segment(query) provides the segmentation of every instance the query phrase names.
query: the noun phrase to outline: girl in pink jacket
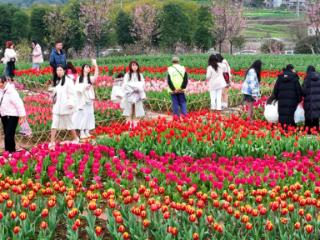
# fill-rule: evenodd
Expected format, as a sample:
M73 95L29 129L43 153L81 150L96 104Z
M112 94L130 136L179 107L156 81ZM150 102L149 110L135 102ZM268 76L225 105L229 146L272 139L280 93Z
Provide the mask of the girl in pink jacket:
M41 46L34 40L32 42L32 69L39 70L40 68L40 64L44 62L43 57Z
M16 129L18 124L18 122L23 123L26 119L26 113L23 102L13 84L10 83L5 76L0 76L0 107L1 121L2 121L5 138L4 137L5 145L5 150L11 153L16 151L15 136Z

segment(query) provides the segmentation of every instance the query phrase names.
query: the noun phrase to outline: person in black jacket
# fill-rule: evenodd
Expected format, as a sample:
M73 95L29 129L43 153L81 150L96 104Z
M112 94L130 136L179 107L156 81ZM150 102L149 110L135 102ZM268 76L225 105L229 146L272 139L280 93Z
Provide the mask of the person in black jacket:
M63 69L67 70L67 64L66 55L64 51L63 50L63 44L61 40L56 40L55 44L55 48L53 48L50 55L50 59L49 61L52 68L53 74L53 81L56 81L58 78L56 72L57 66L61 66L60 65L64 68Z
M289 64L283 69L283 73L279 75L274 87L273 93L271 97L269 98L267 103L270 104L274 100L278 101L279 122L285 130L288 126L296 126L294 119L294 114L296 109L298 105L302 100L302 89L300 84L298 75L296 73L293 65Z
M319 130L320 107L320 74L316 72L316 70L314 66L309 66L306 73L306 77L302 86L302 88L304 99L305 121L305 126L308 133L311 133L311 129L315 128L318 132Z

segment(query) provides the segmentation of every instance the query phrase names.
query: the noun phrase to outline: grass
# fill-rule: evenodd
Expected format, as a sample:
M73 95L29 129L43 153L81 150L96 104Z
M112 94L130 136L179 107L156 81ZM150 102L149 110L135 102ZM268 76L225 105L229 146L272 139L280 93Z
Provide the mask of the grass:
M245 14L246 19L247 17L247 27L244 32L244 36L251 38L274 38L287 39L291 37L290 34L289 29L292 28L291 24L296 21L303 20L304 16L302 13L299 18L298 18L295 12L293 11L274 9L246 9Z
M285 10L271 9L247 9L245 12L245 17L249 18L260 19L266 19L270 20L277 19L285 19L287 20L294 19L296 20L298 18L296 14L296 12L292 11ZM300 18L303 18L303 16L301 13Z
M248 25L244 32L244 36L251 38L270 38L268 37L277 38L290 38L290 34L288 30L288 25L284 25L278 24L274 25L260 24L252 24Z

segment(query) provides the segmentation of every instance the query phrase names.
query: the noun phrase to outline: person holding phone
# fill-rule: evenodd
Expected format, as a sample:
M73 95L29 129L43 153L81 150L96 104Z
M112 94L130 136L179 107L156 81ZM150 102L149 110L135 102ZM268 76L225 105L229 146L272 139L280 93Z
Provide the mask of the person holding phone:
M94 106L95 94L93 85L94 85L98 77L99 73L99 68L97 64L96 59L92 59L92 64L95 70L93 77L89 76L92 68L89 64L85 64L82 66L80 75L77 79L75 84L75 88L77 93L77 110L73 116L73 120L74 128L80 131L80 139L85 139L91 137L90 130L94 130L95 126Z
M53 149L55 146L55 139L57 130L68 130L71 132L73 139L73 143L77 144L79 141L79 139L74 128L72 120L73 115L76 109L76 94L74 82L71 78L67 76L64 68L62 65L58 65L56 70L57 78L54 82L53 94L54 92L53 103L53 111L52 109L53 114L52 118L51 135L51 141L49 145L49 149Z
M26 113L25 108L23 102L13 84L9 82L5 76L0 76L0 109L1 119L3 127L4 133L5 151L12 153L16 151L15 136L16 130L18 123L23 124L26 120Z

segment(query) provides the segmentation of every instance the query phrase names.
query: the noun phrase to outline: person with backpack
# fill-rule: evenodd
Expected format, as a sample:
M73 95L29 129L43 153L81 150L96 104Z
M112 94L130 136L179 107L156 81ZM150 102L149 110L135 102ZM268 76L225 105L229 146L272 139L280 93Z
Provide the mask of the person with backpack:
M185 67L179 64L180 60L177 56L173 56L172 61L173 65L168 68L168 72L167 81L169 88L169 92L171 96L172 102L172 106L173 114L176 116L180 116L180 113L185 116L187 115L187 106L185 92L188 82L188 76Z
M305 114L305 125L306 131L310 134L312 129L315 129L318 133L319 129L320 107L320 74L316 72L316 70L314 66L308 66L305 79L302 86L302 90L304 98L304 104L303 102Z

